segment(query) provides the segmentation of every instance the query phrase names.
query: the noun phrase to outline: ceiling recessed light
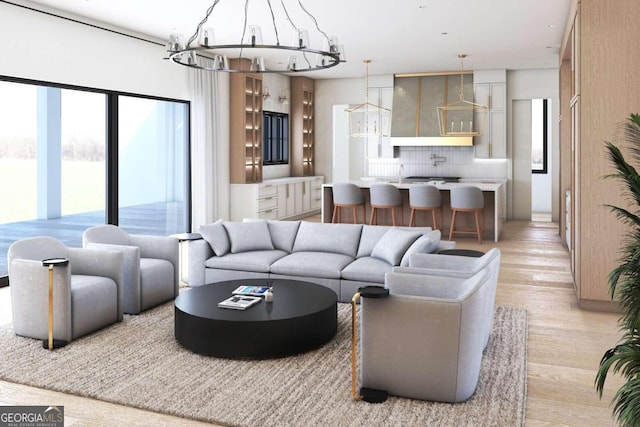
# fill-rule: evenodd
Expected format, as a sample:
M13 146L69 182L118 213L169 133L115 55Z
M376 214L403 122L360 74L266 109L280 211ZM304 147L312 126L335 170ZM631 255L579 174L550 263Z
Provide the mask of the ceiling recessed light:
M556 26L553 24L548 24L548 28L553 28Z
M441 32L441 35L448 35L448 32Z
M417 7L420 9L425 9L426 7L426 5L422 4Z

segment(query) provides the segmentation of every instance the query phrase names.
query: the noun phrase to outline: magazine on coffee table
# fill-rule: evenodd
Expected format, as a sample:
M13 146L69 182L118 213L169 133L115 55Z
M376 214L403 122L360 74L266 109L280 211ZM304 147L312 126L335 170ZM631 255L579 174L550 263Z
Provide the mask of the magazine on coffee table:
M240 286L231 293L234 295L241 295L260 296L264 296L267 291L272 288L268 286Z
M250 307L262 301L262 298L253 296L238 295L234 295L218 303L218 307L223 308L233 309L240 310L245 310Z

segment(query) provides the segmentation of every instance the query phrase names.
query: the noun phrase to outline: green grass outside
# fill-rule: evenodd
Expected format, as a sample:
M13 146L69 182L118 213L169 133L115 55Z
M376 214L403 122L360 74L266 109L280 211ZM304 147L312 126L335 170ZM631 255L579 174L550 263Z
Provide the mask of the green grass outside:
M0 159L0 201L0 224L37 219L37 185L36 160L12 159ZM104 210L105 202L105 162L73 161L64 161L62 167L62 215L66 215L100 210Z

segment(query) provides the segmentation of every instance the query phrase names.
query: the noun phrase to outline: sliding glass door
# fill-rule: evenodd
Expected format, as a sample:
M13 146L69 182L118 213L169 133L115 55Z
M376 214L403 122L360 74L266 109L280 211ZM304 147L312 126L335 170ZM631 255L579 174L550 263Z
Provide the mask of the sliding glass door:
M119 225L131 232L172 234L185 231L188 225L187 211L188 197L188 109L186 104L166 101L120 96L118 103L119 118L118 149L118 179Z
M28 237L46 235L57 238L69 246L81 246L82 232L90 226L108 223L119 225L131 233L166 235L190 231L189 103L79 88L53 86L40 82L0 81L0 279L7 276L6 254L9 247L14 241Z

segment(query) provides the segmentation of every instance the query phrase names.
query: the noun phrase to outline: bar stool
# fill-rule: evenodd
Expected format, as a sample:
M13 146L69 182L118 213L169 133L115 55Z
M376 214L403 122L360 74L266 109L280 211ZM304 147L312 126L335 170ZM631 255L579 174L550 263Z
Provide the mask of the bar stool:
M362 205L363 211L363 222L366 222L365 197L361 190L357 185L350 183L335 183L333 186L333 202L334 206L332 216L332 223L341 222L340 213L342 207L350 207L353 211L353 223L357 225L357 207Z
M393 226L396 226L396 208L401 207L401 212L400 223L402 218L402 197L399 189L392 184L384 183L379 184L372 184L370 188L370 200L371 208L370 225L377 224L377 209L391 209L392 215L392 222Z
M451 241L454 233L467 234L477 234L478 240L482 244L482 237L484 226L484 196L482 192L478 187L472 186L454 186L450 192L450 196L452 215L449 237ZM459 212L473 212L475 219L475 230L455 230L455 226L456 214Z
M437 229L436 209L439 209L441 218L442 218L442 202L440 190L433 185L413 185L409 187L409 203L411 208L409 226L411 227L415 226L415 215L417 210L426 211L431 211L432 216L433 230Z

